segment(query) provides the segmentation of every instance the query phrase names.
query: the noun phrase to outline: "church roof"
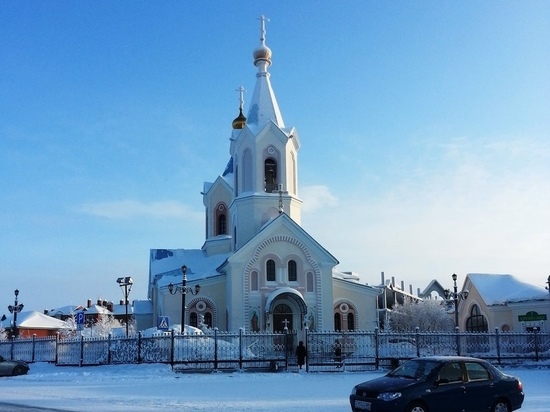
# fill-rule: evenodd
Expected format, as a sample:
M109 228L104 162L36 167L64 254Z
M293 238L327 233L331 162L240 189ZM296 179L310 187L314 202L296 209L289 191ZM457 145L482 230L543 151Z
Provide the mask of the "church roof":
M478 292L486 305L504 305L510 303L538 300L545 300L550 298L547 290L542 287L526 283L511 274L491 274L471 273L466 276Z
M150 254L150 271L151 281L155 276L164 275L157 282L159 286L166 286L170 283L178 283L182 276L181 268L184 264L188 268L186 273L188 281L192 281L219 275L216 269L231 254L218 254L208 256L204 250L200 249L151 249Z

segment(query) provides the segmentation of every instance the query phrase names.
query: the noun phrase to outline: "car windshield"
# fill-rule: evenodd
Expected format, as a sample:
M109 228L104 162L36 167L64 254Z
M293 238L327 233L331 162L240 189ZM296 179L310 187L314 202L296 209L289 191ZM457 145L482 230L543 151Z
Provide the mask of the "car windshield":
M439 364L438 362L430 360L411 360L404 363L388 374L388 376L394 377L398 377L411 379L422 380L426 379L434 370Z

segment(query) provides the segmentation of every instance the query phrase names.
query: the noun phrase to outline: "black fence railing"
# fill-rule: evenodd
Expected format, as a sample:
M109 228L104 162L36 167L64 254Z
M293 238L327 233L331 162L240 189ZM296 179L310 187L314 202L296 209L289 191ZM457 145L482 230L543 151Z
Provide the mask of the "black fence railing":
M406 333L394 333L377 331L317 332L255 333L242 330L235 332L220 332L215 329L203 334L180 334L173 331L145 336L140 333L134 336L126 337L87 338L83 337L67 338L58 337L4 340L0 340L0 355L6 358L19 359L29 362L51 362L61 366L67 365L78 366L115 364L156 363L170 363L174 369L184 371L234 370L287 370L297 368L295 350L298 340L303 339L307 348L306 371L362 371L394 366L404 360L416 357L434 355L458 355L480 357L499 363L514 363L550 360L550 334L541 332L507 333L498 332L484 333L446 332L426 333L418 331Z

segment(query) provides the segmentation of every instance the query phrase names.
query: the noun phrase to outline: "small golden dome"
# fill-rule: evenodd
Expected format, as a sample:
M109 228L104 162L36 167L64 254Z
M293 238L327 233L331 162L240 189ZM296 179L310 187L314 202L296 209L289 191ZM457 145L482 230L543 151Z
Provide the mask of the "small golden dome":
M272 52L271 49L264 44L262 43L259 47L255 49L253 53L254 61L255 63L259 61L266 61L270 63L271 63Z
M232 124L232 128L235 129L243 129L245 125L246 121L246 117L244 116L242 112L242 107L240 110L239 108L239 113L238 117L233 120Z

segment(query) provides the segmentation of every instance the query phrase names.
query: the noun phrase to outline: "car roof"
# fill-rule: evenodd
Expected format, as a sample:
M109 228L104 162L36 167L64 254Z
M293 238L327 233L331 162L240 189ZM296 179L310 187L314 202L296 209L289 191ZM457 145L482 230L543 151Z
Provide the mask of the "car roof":
M444 361L448 362L449 361L476 361L487 362L484 360L479 358L463 356L451 355L433 355L435 356L430 356L415 358L412 360L427 360Z

